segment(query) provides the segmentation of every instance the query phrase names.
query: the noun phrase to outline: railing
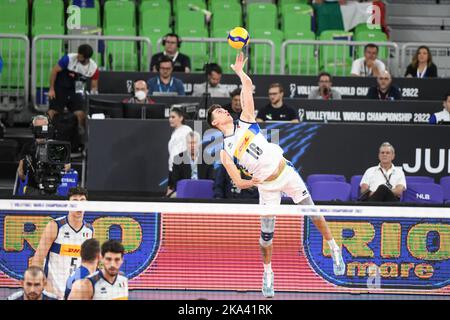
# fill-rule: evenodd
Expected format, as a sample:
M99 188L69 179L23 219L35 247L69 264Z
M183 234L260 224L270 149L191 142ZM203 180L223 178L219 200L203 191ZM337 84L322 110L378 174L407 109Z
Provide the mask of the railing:
M413 42L409 42L403 44L401 48L401 56L399 60L399 66L404 73L417 49L421 46L427 46L430 50L433 58L433 62L437 65L438 73L438 77L450 77L450 43L433 43ZM404 74L399 75L403 76Z
M54 35L40 35L33 38L32 49L31 88L31 92L32 102L35 109L40 112L44 112L48 109L46 96L49 86L49 82L51 70L58 60L65 53L64 49L67 43L69 49L76 50L73 42L79 44L80 40L91 43L94 42L94 54L93 58L101 69L105 70L126 71L148 71L152 52L152 46L149 38L145 37L114 36ZM131 46L124 45L123 41L132 41L140 44L140 49L137 45Z
M237 51L229 46L226 38L195 38L187 37L182 39L183 43L182 47L180 51L190 56L194 71L201 71L205 63L212 62L218 63L224 70L224 72L231 72L230 65L234 63ZM275 74L275 46L273 41L264 39L251 39L250 46L246 46L246 54L250 54L249 64L247 66L247 70L250 68L253 74ZM193 47L186 50L186 45L190 43L193 44L208 44L208 48L201 46ZM160 52L162 39L159 39L157 43L157 51ZM267 57L265 45L269 46L270 56ZM196 48L203 52L195 52Z
M286 68L290 71L289 74L313 75L317 75L318 71L324 68L328 72L335 75L350 75L351 63L357 58L363 57L364 46L369 43L376 44L379 48L379 59L385 62L387 70L394 76L399 75L398 60L400 56L400 51L398 45L392 42L377 42L345 41L335 40L331 41L317 40L288 40L283 42L281 50L280 69L280 74L286 74ZM293 71L292 65L300 67ZM313 68L310 67L313 62L314 64Z
M3 70L0 75L0 111L7 112L14 110L21 109L28 104L29 94L29 74L30 52L30 47L28 39L25 35L11 34L0 34L0 55L2 56L3 64Z

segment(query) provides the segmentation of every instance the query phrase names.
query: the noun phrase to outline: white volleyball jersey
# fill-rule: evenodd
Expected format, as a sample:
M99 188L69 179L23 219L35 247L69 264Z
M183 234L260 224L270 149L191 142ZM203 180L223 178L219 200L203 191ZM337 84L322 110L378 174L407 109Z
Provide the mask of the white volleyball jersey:
M54 289L54 293L61 297L63 297L65 291L66 281L73 271L81 265L81 259L80 255L81 245L84 241L93 237L93 228L91 225L84 222L80 230L76 231L69 225L67 216L53 220L57 223L58 229L57 236L51 247L47 256L44 269L47 275L47 279L51 284Z
M113 283L108 282L104 277L102 272L103 271L99 270L87 278L92 283L93 289L93 296L92 300L128 300L128 279L120 272L116 277Z
M252 176L261 180L264 180L274 173L278 167L280 162L283 158L283 151L278 145L268 142L266 138L262 135L261 130L258 123L249 123L239 119L235 124L234 134L224 138L224 149L233 160L237 166L245 170Z

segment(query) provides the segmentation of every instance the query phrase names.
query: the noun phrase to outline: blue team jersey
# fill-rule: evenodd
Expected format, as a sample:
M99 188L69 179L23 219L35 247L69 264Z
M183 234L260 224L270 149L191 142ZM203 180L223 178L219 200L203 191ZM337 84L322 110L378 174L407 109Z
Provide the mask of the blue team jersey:
M66 287L64 296L64 300L67 300L69 296L72 289L72 287L75 281L87 278L90 274L88 269L83 266L78 267L80 268L75 269L73 273L68 278L66 283Z

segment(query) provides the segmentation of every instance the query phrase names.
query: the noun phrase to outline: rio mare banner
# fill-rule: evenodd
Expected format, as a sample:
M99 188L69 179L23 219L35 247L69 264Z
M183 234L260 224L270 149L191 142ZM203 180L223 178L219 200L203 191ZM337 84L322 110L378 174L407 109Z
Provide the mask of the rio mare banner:
M365 216L365 207L352 206L351 210L333 206L320 206L318 210L326 217L337 243L342 249L347 272L341 276L334 276L329 246L307 216L277 215L277 227L274 239L274 246L273 265L276 272L276 289L282 291L360 293L401 293L450 295L450 226L448 218L425 218L434 208L408 208L408 212L424 216L420 218L401 217L404 207L378 207L380 213L387 215L375 217ZM129 289L237 290L260 291L261 262L259 252L259 216L240 214L209 214L150 212L106 212L85 212L85 220L93 225L95 237L101 242L111 239L121 240L125 248L124 263L121 270L130 280ZM18 209L14 210L0 210L0 236L2 240L0 251L0 287L17 287L35 251L46 224L53 218L68 214L62 211L34 211ZM333 211L340 215L327 216L326 212ZM184 232L188 222L190 232ZM386 216L396 214L396 218Z

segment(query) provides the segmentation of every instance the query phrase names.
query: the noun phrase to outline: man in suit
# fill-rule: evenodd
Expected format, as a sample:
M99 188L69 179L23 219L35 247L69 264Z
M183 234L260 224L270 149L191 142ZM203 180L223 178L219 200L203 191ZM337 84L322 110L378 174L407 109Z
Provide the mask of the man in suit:
M200 136L197 132L193 131L186 136L187 146L187 150L174 158L173 173L173 178L169 189L176 190L177 181L184 179L191 179L195 180L200 179L205 179L214 180L215 176L214 168L212 164L206 164L202 158L202 155L200 151L201 141Z

